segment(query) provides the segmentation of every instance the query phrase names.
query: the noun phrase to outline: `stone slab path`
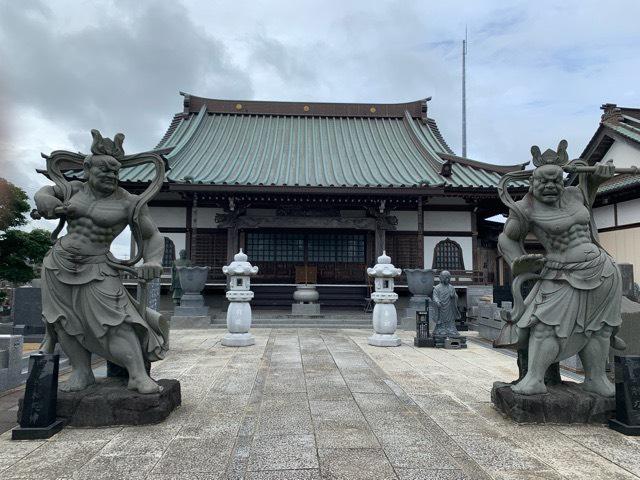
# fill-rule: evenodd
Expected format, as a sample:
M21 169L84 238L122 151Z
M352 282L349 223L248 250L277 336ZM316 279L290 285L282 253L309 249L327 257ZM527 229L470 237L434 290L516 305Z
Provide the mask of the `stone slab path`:
M66 429L48 441L11 442L9 431L0 436L0 479L119 479L190 480L245 479L257 480L368 479L622 479L640 478L640 441L598 426L518 426L500 416L489 403L492 382L516 377L516 360L472 341L466 350L415 349L409 333L401 333L404 345L394 348L370 347L366 342L367 332L360 330L253 329L257 342L253 347L231 348L220 345L223 329L172 331L172 351L166 360L154 364L153 377L180 379L184 404L165 422L155 426L96 429Z

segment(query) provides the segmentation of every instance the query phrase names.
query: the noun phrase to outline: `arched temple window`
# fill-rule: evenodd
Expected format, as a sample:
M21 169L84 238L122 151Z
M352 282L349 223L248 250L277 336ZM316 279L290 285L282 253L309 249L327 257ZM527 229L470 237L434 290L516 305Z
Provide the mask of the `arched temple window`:
M439 270L464 270L464 264L462 250L459 244L448 238L437 243L434 249L432 268Z
M164 237L164 250L162 262L162 267L171 267L176 257L175 250L175 246L173 241L167 237Z

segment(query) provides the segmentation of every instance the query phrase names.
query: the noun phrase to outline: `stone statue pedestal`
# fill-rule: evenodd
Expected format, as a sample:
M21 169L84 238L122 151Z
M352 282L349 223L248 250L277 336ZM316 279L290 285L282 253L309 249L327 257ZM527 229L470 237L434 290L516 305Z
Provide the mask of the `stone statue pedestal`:
M156 382L163 388L162 392L151 394L142 394L127 389L127 379L114 377L103 379L97 379L96 383L79 392L68 392L58 391L57 400L57 417L67 425L78 427L101 427L121 425L142 425L158 423L166 419L172 411L181 404L181 391L179 381L171 379L161 379ZM20 417L23 406L21 401L18 416Z
M615 397L607 397L584 391L576 382L563 382L558 385L547 385L548 394L524 395L516 393L510 388L512 384L500 382L494 382L491 394L492 401L497 410L507 417L518 423L554 423L558 424L587 423L605 424L614 415L616 403Z
M466 337L462 336L454 337L434 335L434 348L456 349L460 349L467 348Z

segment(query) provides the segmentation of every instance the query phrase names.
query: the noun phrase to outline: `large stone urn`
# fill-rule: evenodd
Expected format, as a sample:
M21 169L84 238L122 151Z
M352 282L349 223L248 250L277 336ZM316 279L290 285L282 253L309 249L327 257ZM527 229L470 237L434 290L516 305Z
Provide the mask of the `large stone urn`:
M367 270L369 276L374 277L375 292L370 296L375 303L372 316L373 322L374 334L367 339L370 345L386 347L401 345L401 339L396 335L397 323L397 312L394 304L398 296L394 291L394 278L400 275L402 270L394 266L391 262L391 258L384 253L377 259L378 263L374 267Z
M292 305L292 315L311 316L315 316L320 315L319 293L316 289L316 285L306 284L301 284L296 286L296 289L293 294L294 303Z
M227 321L228 333L222 338L222 345L236 347L247 346L255 344L255 339L249 331L251 326L252 316L251 307L249 302L253 299L254 294L250 289L250 277L257 274L258 270L258 266L252 266L248 261L247 255L241 249L234 257L234 261L222 268L223 272L228 278L228 289L226 296L230 303L228 308L226 317Z
M403 330L414 330L416 326L415 320L417 311L424 311L427 307L427 300L432 295L434 284L434 275L435 271L431 269L405 269L404 272L406 275L408 288L412 296L409 301L408 307L404 311L402 326Z
M210 324L209 309L204 303L204 298L201 293L205 286L210 267L206 266L180 266L176 267L183 292L181 299L180 305L175 307L171 322L171 328L208 328Z

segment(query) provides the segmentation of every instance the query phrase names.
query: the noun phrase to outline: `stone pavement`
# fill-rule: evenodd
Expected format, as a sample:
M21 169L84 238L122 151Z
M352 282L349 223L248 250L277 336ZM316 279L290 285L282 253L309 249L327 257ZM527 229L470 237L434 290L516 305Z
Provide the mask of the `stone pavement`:
M518 426L502 418L489 403L492 382L516 377L515 359L471 341L467 350L415 349L409 333L400 332L405 344L394 349L367 346L367 331L306 329L253 329L257 342L255 346L236 349L220 345L223 329L172 331L172 351L166 360L153 365L155 378L177 378L182 382L183 404L166 422L154 426L99 429L66 429L48 441L10 442L9 431L0 436L0 479L110 479L201 480L240 478L256 480L367 479L554 479L558 478L621 479L640 477L640 441L597 426Z

